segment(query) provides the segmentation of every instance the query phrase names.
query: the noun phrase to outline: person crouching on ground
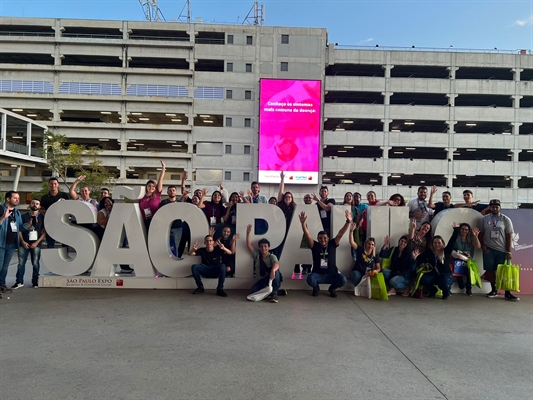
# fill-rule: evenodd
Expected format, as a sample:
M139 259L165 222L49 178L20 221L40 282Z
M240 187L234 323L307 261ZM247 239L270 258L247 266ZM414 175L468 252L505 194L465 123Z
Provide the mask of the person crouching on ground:
M299 216L303 232L313 256L313 267L312 272L307 278L307 284L313 288L312 296L318 296L320 291L319 284L330 284L329 291L331 297L337 297L336 290L346 284L347 280L338 270L336 264L336 251L341 239L348 229L352 220L352 215L350 210L345 211L346 221L343 227L339 231L334 240L331 241L326 231L320 231L317 237L318 241L313 240L310 234L306 224L307 217L304 211Z
M246 240L247 247L254 260L254 271L256 272L256 276L261 277L251 288L251 293L254 293L268 286L269 280L272 280L272 286L273 290L270 297L272 303L278 303L278 293L281 282L281 275L279 269L279 264L278 259L274 254L270 253L270 242L264 238L259 240L258 244L259 250L255 249L252 242L251 235L252 225L247 225Z
M223 290L226 274L226 266L222 263L221 258L223 254L232 254L231 250L227 249L220 241L216 241L217 247L211 234L204 237L205 248L199 248L198 240L194 245L187 255L192 256L201 256L201 264L193 264L191 270L197 286L197 290L194 290L193 294L204 293L204 288L200 277L211 278L218 278L218 284L216 294L222 297L227 297L227 293Z

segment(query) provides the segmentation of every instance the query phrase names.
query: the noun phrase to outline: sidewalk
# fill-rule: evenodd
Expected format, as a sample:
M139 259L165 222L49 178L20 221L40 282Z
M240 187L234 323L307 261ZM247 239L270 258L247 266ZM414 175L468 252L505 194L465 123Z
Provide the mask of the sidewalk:
M31 267L28 262L26 285L0 300L1 397L9 399L329 399L527 399L533 391L533 296L522 296L515 304L502 298L488 299L481 295L470 297L456 293L448 300L393 297L389 302L357 298L347 292L340 292L337 299L329 298L325 285L318 298L310 296L310 291L291 291L276 304L265 301L258 303L246 302L246 291L228 290L229 298L219 298L210 290L195 296L185 290L31 289L29 280ZM12 284L15 265L11 265L7 284Z

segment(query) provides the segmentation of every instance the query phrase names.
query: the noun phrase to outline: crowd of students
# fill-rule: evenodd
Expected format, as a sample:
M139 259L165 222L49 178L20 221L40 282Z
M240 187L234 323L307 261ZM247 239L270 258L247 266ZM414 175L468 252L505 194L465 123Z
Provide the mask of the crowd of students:
M491 291L486 297L496 297L495 274L497 266L512 258L511 248L513 228L511 220L500 212L500 201L494 198L487 206L474 200L470 189L463 192L463 203L452 205L450 191L442 192L442 202L433 202L438 189L432 186L428 200L428 189L423 186L418 188L417 197L407 203L401 194L394 194L387 200L379 201L373 191L366 193L367 203L361 203L361 193L346 193L342 204L348 206L345 224L333 238L331 232L331 210L336 201L330 198L328 188L322 185L318 196L313 193L303 196L304 204L316 203L323 228L314 240L307 229L305 212L299 214L303 235L312 254L313 262L307 281L314 297L320 294L320 284L329 284L329 296L337 297L336 290L347 283L347 278L338 272L336 261L336 248L348 230L354 264L349 278L356 287L365 275L383 272L389 293L422 298L424 294L433 298L440 288L444 300L449 298L453 281L451 265L473 259L475 250L482 249L486 275L491 284ZM199 256L202 261L191 268L197 287L193 294L204 293L201 278L218 278L217 295L225 297L224 279L235 274L235 248L239 235L235 233L238 203L267 203L277 205L285 214L287 231L294 214L296 204L293 194L285 189L285 174L281 171L278 196L268 199L260 193L260 185L254 181L247 192L234 192L230 194L221 186L206 200L209 191L197 189L192 193L185 188L187 173L182 174L181 195L174 184L167 188L168 199L161 201L166 165L161 160L161 172L157 181L148 180L143 198L139 200L140 211L147 231L157 210L170 203L179 201L192 203L203 211L211 227L209 235L204 238L204 247L191 243L189 224L179 219L172 222L170 244L175 257L181 259L188 244L190 256ZM28 214L21 215L17 209L19 194L13 191L6 193L6 201L0 210L0 291L9 290L5 281L8 265L14 251L18 249L19 261L14 289L24 286L25 265L29 254L33 264L32 287L38 287L40 244L46 239L48 249L55 246L54 239L46 235L43 222L47 209L57 201L69 199L69 195L59 191L59 181L52 177L49 181L50 191L39 200L32 200ZM383 247L378 253L375 239L367 236L368 217L367 212L369 206L408 207L411 225L408 233L400 238L397 246L392 247L387 236ZM278 294L286 293L280 289L282 277L279 271L279 260L287 232L281 245L272 250L267 239L262 239L257 250L252 245L249 226L247 231L246 244L254 262L255 275L260 279L251 290L258 291L273 281L272 302L278 302ZM455 224L453 234L447 244L440 236L431 236L431 219L444 210L457 207L471 208L484 214L481 227L471 227L468 223ZM114 204L107 188L101 188L99 202L91 198L89 187L82 185L78 194L75 190L86 177L80 176L70 188L70 199L81 201L98 210L97 224L86 226L102 238ZM468 296L472 295L472 283L467 273L465 283L461 276L458 283ZM134 273L130 265L121 265L121 273ZM507 291L504 298L514 301L519 299ZM414 290L414 285L424 289Z

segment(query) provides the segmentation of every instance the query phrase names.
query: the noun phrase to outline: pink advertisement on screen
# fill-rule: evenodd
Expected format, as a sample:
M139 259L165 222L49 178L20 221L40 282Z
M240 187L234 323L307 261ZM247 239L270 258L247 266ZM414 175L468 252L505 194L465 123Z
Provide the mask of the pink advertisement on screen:
M276 183L280 180L280 171L286 171L286 183L313 184L318 183L321 109L321 81L262 79L260 85L259 171L259 182Z

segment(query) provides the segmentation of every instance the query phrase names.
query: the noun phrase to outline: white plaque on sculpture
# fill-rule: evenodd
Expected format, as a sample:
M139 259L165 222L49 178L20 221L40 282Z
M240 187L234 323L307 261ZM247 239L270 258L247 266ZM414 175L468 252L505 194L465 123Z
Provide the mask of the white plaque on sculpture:
M50 272L58 275L69 276L75 276L86 272L93 264L99 245L99 240L96 234L84 227L71 223L69 220L70 215L74 216L78 224L87 224L96 223L96 218L97 214L96 210L84 202L72 200L54 202L47 210L44 222L45 228L48 234L57 241L72 247L76 252L75 258L69 257L67 248L42 249L42 260Z

